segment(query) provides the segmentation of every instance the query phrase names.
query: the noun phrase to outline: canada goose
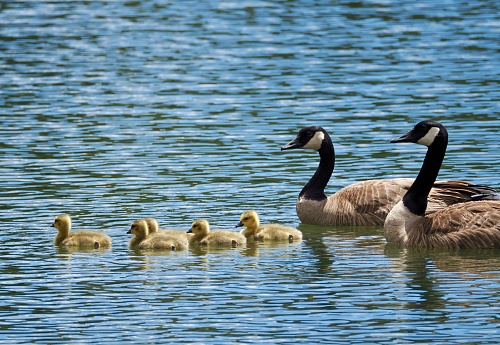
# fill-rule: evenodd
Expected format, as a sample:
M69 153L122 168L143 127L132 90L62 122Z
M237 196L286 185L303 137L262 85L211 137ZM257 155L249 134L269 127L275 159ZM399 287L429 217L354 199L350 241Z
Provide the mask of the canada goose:
M436 179L446 152L448 140L448 133L444 126L437 122L428 120L420 122L411 130L398 138L392 140L391 143L412 142L428 147L422 167L417 177L408 191L403 198L390 212L385 220L384 229L385 238L389 241L408 246L436 248L500 248L500 200L483 200L452 205L429 215L425 215L429 193Z
M240 218L240 222L235 227L239 227L243 226L247 227L239 232L247 238L253 238L257 240L265 240L274 241L287 240L291 242L294 241L300 241L302 238L302 232L294 228L285 226L278 224L270 224L260 225L260 220L257 212L253 210L250 210L243 213Z
M325 188L334 170L335 156L334 148L330 136L322 127L316 126L302 128L295 139L284 146L280 150L300 148L312 149L318 151L320 158L320 163L315 173L300 193L296 205L296 211L299 218L303 223L319 225L383 225L387 215L394 205L402 198L413 182L412 178L401 178L388 180L368 180L355 183L344 188L327 198L324 192ZM473 200L475 195L495 192L489 187L477 186L465 181L444 181L435 183L430 193L427 213L431 213L455 203Z
M109 236L100 232L88 230L81 230L70 233L72 223L69 215L65 214L61 214L56 216L52 225L51 226L56 228L59 231L54 240L55 245L68 246L102 248L110 248L112 240Z
M194 234L189 239L190 245L195 243L205 245L218 245L222 246L225 245L229 245L234 247L242 244L246 244L246 237L238 232L225 230L218 230L210 231L210 227L208 221L204 219L198 219L192 223L191 228L186 232Z
M187 249L188 245L187 238L178 237L156 233L150 235L147 222L144 218L133 222L131 225L130 229L127 233L136 235L129 241L129 247L132 249L159 249L182 250Z

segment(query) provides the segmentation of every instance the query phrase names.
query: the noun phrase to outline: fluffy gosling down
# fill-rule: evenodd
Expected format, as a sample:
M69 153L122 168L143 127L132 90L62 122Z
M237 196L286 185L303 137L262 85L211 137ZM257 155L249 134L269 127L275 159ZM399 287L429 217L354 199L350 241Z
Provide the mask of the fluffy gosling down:
M190 235L183 230L165 229L159 229L159 225L157 220L154 218L148 217L150 218L144 218L148 226L148 236L158 233L160 235L171 236L178 237L182 239L186 239L186 242L189 236Z
M260 225L260 220L257 212L253 210L250 210L243 213L240 218L240 222L235 227L247 227L239 232L247 238L253 238L257 240L270 241L288 241L290 242L302 240L302 232L294 228L285 226L278 224L270 224Z
M55 245L62 246L67 246L87 248L109 248L112 242L111 237L101 232L88 230L81 230L70 233L72 223L69 215L65 214L61 214L56 216L52 225L51 226L57 228L58 233L54 239Z
M158 231L151 234L149 233L148 220L144 219L140 219L133 222L130 229L127 233L136 235L129 241L129 247L132 249L168 249L173 251L176 250L184 250L188 248L188 240L184 233L177 231L179 235L175 235L168 232Z
M208 221L204 219L198 219L192 223L191 228L186 232L194 234L189 239L189 243L193 244L221 246L230 246L235 247L246 243L246 237L241 234L237 232L226 230L218 230L210 231L210 226Z

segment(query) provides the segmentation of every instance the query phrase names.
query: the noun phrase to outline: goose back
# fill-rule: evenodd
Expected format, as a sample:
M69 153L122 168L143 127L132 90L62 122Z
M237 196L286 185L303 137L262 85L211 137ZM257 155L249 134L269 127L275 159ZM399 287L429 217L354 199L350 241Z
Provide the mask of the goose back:
M500 248L500 201L494 200L481 200L483 201L470 202L453 205L424 217L414 215L414 220L410 222L407 218L405 225L406 231L398 236L394 236L400 227L391 228L391 221L385 229L386 237L392 242L411 247L444 248L454 249L473 248L481 249L494 248ZM397 206L404 207L402 202Z

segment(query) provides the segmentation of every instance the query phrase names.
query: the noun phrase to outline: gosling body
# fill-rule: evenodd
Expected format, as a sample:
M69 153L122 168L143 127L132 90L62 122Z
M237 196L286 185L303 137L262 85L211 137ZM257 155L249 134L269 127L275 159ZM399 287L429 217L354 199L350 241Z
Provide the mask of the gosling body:
M56 216L52 225L51 226L57 228L58 233L54 239L54 244L60 246L66 246L86 248L107 248L111 247L112 240L110 236L101 232L89 230L81 230L70 232L72 224L70 216L66 214L61 214Z
M252 238L256 240L269 241L289 241L289 242L302 240L302 232L297 229L279 224L267 224L261 225L259 217L256 211L250 210L243 213L240 218L240 222L236 226L238 227L245 226L245 228L239 232L247 238Z
M159 225L157 220L155 218L149 217L148 218L144 218L148 226L148 236L150 236L154 234L157 234L161 236L167 236L179 238L180 241L187 241L187 240L190 236L191 235L182 230L168 229L159 229Z
M238 232L226 230L215 230L211 231L210 226L208 221L204 219L198 219L192 223L192 225L188 232L194 234L189 239L189 244L194 244L214 246L230 246L234 247L239 246L246 243L246 237Z
M132 249L156 249L179 250L184 250L188 248L188 241L186 237L168 235L157 232L150 235L147 220L141 219L133 222L128 233L136 235L129 241L129 247Z

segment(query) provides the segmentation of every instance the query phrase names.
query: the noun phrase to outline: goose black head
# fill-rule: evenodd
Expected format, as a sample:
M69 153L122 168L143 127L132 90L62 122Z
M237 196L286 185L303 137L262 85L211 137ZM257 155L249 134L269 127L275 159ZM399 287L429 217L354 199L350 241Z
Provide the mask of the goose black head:
M420 122L414 126L414 128L401 136L390 141L391 143L395 143L408 142L420 144L428 147L432 145L438 140L447 143L448 134L444 126L438 122L430 120L426 120Z
M286 145L281 147L281 151L298 148L312 149L316 151L320 149L325 139L330 139L327 133L322 127L316 126L309 126L301 129L295 138Z

